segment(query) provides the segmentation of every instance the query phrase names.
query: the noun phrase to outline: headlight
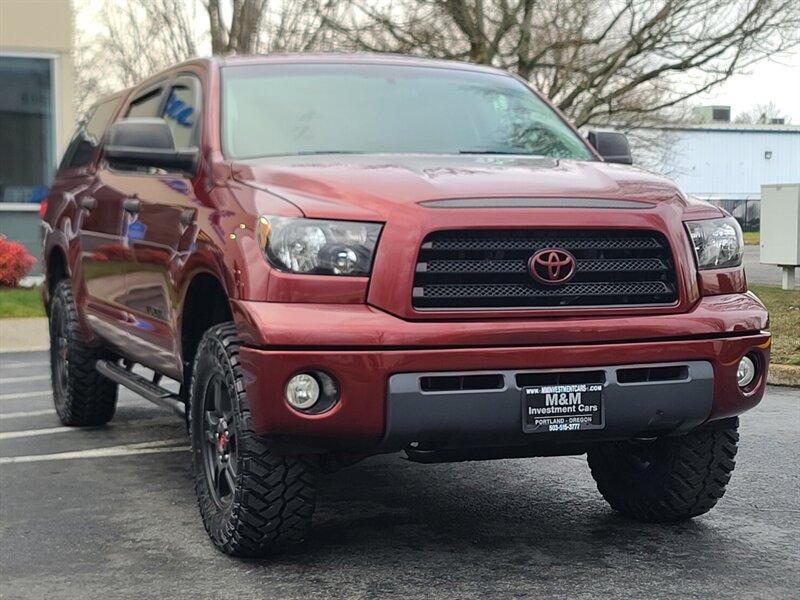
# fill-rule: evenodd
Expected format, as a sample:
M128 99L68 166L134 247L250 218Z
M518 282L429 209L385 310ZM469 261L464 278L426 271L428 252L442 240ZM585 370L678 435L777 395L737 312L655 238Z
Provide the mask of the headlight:
M694 246L699 269L709 269L740 266L742 262L744 244L742 231L737 221L732 217L694 221L686 222L686 226Z
M269 262L278 269L295 273L358 276L369 276L375 249L382 225L377 223L321 220L301 218L261 216L259 220L259 235L262 251Z

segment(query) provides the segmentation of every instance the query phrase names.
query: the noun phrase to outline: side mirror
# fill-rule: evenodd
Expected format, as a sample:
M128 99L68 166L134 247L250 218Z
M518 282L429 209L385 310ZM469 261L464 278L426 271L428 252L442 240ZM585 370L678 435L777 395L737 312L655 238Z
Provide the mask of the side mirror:
M588 135L588 141L598 152L604 158L605 162L625 164L629 165L633 164L629 143L625 134L616 132L602 131L590 131Z
M133 168L131 167L154 168L173 171L195 172L199 155L199 148L176 149L171 131L166 122L160 118L146 118L137 117L120 120L110 126L104 154L106 159L112 167Z

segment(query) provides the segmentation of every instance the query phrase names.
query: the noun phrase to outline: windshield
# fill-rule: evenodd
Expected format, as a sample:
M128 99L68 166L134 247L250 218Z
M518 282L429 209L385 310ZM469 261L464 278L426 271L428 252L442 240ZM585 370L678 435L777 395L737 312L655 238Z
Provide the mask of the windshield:
M351 64L286 64L231 66L223 69L222 127L223 149L228 158L243 159L272 156L331 153L429 153L444 154L477 153L522 154L587 160L593 158L585 144L544 102L517 80L506 75L427 67Z

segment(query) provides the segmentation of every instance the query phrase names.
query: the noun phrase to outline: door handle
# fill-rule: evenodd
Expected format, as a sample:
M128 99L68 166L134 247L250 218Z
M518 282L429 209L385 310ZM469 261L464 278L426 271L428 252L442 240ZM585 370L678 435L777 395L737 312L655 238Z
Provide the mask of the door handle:
M90 211L96 207L97 201L94 197L89 196L85 196L80 200L81 207L89 211Z
M181 224L187 227L193 223L196 215L196 209L192 208L186 208L181 211L179 219Z
M125 211L132 214L138 213L140 209L141 203L139 199L135 198L128 198L123 201L122 206Z

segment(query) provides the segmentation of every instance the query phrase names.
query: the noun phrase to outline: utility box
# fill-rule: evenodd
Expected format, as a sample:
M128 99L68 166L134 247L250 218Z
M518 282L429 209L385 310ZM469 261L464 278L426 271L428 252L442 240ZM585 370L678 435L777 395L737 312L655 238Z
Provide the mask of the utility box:
M794 288L794 267L800 265L800 183L795 184L782 184L762 185L761 190L760 242L760 263L784 266L783 287Z

